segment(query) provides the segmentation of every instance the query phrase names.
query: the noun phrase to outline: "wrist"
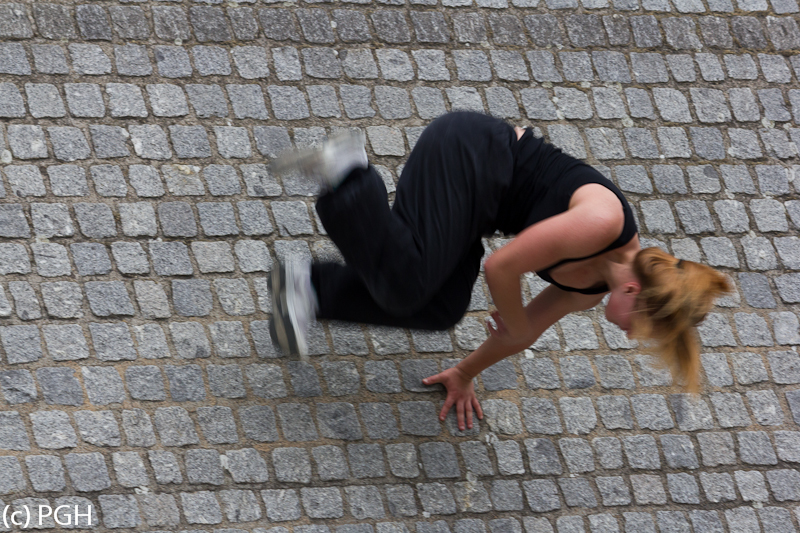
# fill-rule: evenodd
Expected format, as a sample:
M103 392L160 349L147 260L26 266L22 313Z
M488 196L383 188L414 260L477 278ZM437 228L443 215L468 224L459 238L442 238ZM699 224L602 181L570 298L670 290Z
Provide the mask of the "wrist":
M467 370L462 367L462 363L460 362L454 367L453 367L456 372L466 381L472 381L475 376L471 372Z

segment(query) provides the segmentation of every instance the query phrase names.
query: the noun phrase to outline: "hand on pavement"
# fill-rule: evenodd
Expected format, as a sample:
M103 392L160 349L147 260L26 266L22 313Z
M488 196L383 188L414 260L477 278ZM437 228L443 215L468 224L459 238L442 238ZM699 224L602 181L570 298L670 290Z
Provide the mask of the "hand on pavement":
M473 425L473 410L479 419L483 418L482 410L475 394L472 379L463 371L456 366L437 374L424 379L422 384L429 385L440 383L447 389L447 396L443 407L439 415L440 420L444 421L451 407L455 405L458 426L459 430L472 429Z

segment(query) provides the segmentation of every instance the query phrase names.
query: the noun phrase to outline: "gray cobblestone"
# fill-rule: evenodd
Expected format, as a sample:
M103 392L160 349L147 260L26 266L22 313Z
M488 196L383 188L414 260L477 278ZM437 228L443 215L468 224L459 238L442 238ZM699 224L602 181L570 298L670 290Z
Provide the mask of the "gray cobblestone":
M114 46L114 53L117 71L121 76L148 76L153 72L146 48L140 45L127 44ZM130 109L124 101L118 97L122 95L116 91L125 89L138 97L135 113L147 115L147 111L144 107L144 103L141 99L141 93L134 85L114 83L105 86L110 99L117 99L111 102L112 116L117 116L114 109Z
M189 57L188 52L181 47L175 46L154 46L154 55L159 74L166 78L178 78L191 76L192 72L192 68ZM158 25L156 30L158 33Z
M24 8L21 4L10 3L5 6L2 12L4 22L0 30L0 35L6 38L29 38L33 36L30 21Z
M184 458L188 483L201 484L222 485L224 481L223 472L220 459L220 455L216 450L202 449L190 449L185 452Z
M633 429L633 419L630 405L628 399L622 396L602 396L597 399L598 410L604 426L608 429L617 429L621 428L628 429Z
M261 496L265 503L268 518L274 522L293 520L300 518L302 511L301 511L299 498L296 491L291 489L281 489L279 490L261 490ZM272 528L276 530L282 528Z
M57 196L88 196L88 187L85 170L75 165L53 165L47 169L53 194ZM86 149L88 155L88 145Z
M123 410L122 415L122 422L127 444L131 446L153 446L156 441L151 421L148 415L142 409L133 409L131 410ZM161 483L160 472L154 465L156 471L158 483ZM152 451L150 460L153 462Z
M563 68L564 76L568 81L590 81L594 79L594 74L591 65L591 60L588 52L560 52L559 55Z
M642 429L658 430L671 429L674 424L667 408L666 402L663 396L655 394L639 394L631 397L631 401L636 418L639 425Z
M0 106L0 116L7 117L23 117L26 113L22 96L18 88L11 83L8 82L0 84L0 94L3 98L3 102ZM34 48L34 53L36 49Z
M9 363L19 363L35 361L41 358L42 354L39 333L36 326L10 326L0 329L0 337Z
M700 70L702 78L706 81L723 81L725 78L725 74L721 64L718 58L715 54L705 53L700 53L695 55L695 60ZM729 119L730 114L727 110L727 105L719 111ZM720 122L722 121L720 116L711 116L712 122Z
M38 395L34 381L31 372L26 370L10 370L0 373L0 388L4 397L10 404L29 403L35 400ZM24 434L17 431L10 434L11 439L17 439ZM20 415L9 415L18 419ZM27 443L27 438L23 439ZM4 447L9 448L5 444Z
M531 38L536 46L540 47L555 46L562 45L564 41L564 35L558 23L558 19L552 14L543 14L539 15L529 15L524 18L525 24Z
M113 282L88 282L85 284L86 296L93 314L101 317L130 315L134 315L134 310L126 289L124 283L111 281Z
M400 402L398 406L400 417L401 428L404 433L422 436L434 436L439 435L441 431L441 427L437 417L434 405L430 402Z
M63 48L57 45L47 45L42 44L30 46L33 55L35 68L39 73L46 74L65 74L69 73L69 69ZM13 58L17 49L9 47L5 49L5 54L9 55ZM25 67L25 62L15 67L22 71ZM18 105L22 105L21 98ZM24 107L21 116L24 115Z
M128 126L131 137L131 141L137 155L145 159L164 160L171 157L171 150L168 144L166 135L164 131L161 127L154 125ZM135 188L139 188L134 185Z
M510 359L505 359L481 372L481 380L483 383L483 388L491 391L500 390L517 389L517 372L513 364Z
M644 16L631 16L630 22L633 33L634 40L637 46L643 48L659 47L662 43L662 36L658 26L658 21L653 15L646 15Z
M76 73L93 75L108 74L111 72L111 62L101 47L93 44L79 44L75 43L67 46L72 62L72 67Z
M694 398L685 394L674 394L670 396L670 402L675 413L679 429L683 431L695 431L701 429L711 429L713 425L711 413L705 400Z
M91 168L92 181L98 194L102 196L113 197L126 197L128 190L127 185L121 171L120 167L113 165L98 165ZM152 210L148 203L146 209ZM122 213L120 209L120 217ZM127 150L124 155L127 155Z
M563 470L554 445L549 439L543 439L529 439L525 441L528 456L530 463L530 469L533 474L561 474Z
M74 235L74 226L70 217L67 205L58 203L31 203L31 217L33 222L34 232L39 236L46 237L66 237Z
M50 405L69 405L78 406L83 404L84 400L83 392L79 382L76 378L72 369L59 367L44 367L36 370L36 378L42 390L43 399Z
M105 526L111 528L136 527L141 524L141 519L137 503L135 497L131 495L102 495L98 497L103 514L103 521Z
M10 293L14 302L14 306L16 310L17 316L23 320L32 320L41 318L41 309L40 304L30 283L23 281L11 281L8 285ZM55 298L48 298L52 304L53 310L51 314L56 315L61 314L70 317L80 316L80 313L75 311L73 306L68 310L56 308L58 303L67 303L63 301L57 302ZM63 300L80 300L79 295L76 299L73 290L75 285L62 286L69 295ZM44 296L49 297L55 292L56 287L46 283ZM8 330L21 332L26 330ZM48 313L52 309L48 307Z
M556 486L551 480L535 480L523 482L523 486L528 504L533 511L538 512L542 512L554 510L561 508Z
M173 304L177 313L182 316L207 316L210 312L212 308L212 299L209 282L205 280L173 280L172 284ZM155 270L158 272L158 265Z
M37 159L49 157L43 129L39 126L20 125L10 125L7 130L9 146L15 157L22 159Z
M569 439L559 439L559 446L568 468L571 473L584 473L594 471L595 467L591 448L588 442L583 439L569 438Z
M323 437L335 439L352 440L360 440L362 437L361 429L357 419L355 409L352 404L344 403L331 403L329 404L317 404L318 423L320 428L320 432Z
M731 433L718 432L720 433L699 433L697 436L701 451L702 459L704 466L712 466L734 464L736 460L734 449L734 442Z
M419 483L417 486L417 493L425 512L432 514L437 514L448 515L456 513L456 505L452 494L445 485L438 483Z
M39 492L60 491L64 489L66 485L63 466L59 457L51 455L30 455L25 458L26 465L31 483L34 489Z
M199 401L205 399L206 395L200 366L192 364L178 366L166 365L165 372L168 380L170 393L173 400L177 402L188 401Z
M592 508L597 506L596 498L586 478L576 478L572 479L566 478L559 478L559 484L566 502L569 507L581 507Z
M627 513L623 513L625 520L625 531L640 531L650 533L655 532L655 525L653 517L649 513L633 512L629 512Z
M385 473L383 461L383 454L379 445L375 444L351 444L347 446L349 463L353 477L360 479L365 478L383 477Z
M216 524L222 522L222 512L218 501L215 497L213 492L209 491L199 491L194 493L180 492L181 502L187 522L191 524L197 523L202 524Z
M129 393L133 399L157 401L166 399L166 394L161 373L157 366L149 365L128 367L125 371L125 380L127 384Z
M349 471L343 450L335 446L320 446L311 450L317 465L318 474L322 480L340 480L349 478Z
M768 507L759 510L759 517L764 527L769 530L782 531L780 530L790 531L793 526L791 522L791 515L788 510L775 507Z
M522 455L519 444L515 441L509 440L495 443L494 448L498 463L498 468L501 474L506 475L524 474L525 470Z
M145 467L140 455L136 452L116 452L112 454L112 460L117 480L123 487L131 487L146 486L149 482Z
M0 419L0 441L5 450L26 451L30 449L29 440L19 413L15 411L5 411ZM61 444L74 445L74 440L69 440L69 435L62 435L62 441L58 443L57 439L49 439L45 436L39 437L35 430L43 430L50 422L44 417L52 417L52 413L32 413L31 420L34 425L34 435L37 444L41 447L61 448ZM11 377L7 371L2 377L4 395L9 396ZM35 399L35 390L33 394L26 395L31 399ZM59 418L58 422L63 422L63 418ZM42 444L52 444L46 447Z
M141 514L147 524L152 527L167 526L165 527L178 525L180 516L174 495L168 494L144 494L138 496L137 500Z
M19 166L13 166L5 167L4 171L14 194L20 197L35 196L44 196L46 191L41 174L37 167L30 165L23 165Z
M199 440L193 424L186 410L180 407L158 407L155 412L155 425L160 437L162 444L166 446L181 446L189 444L197 444Z
M714 202L713 206L722 227L726 233L742 233L749 230L749 220L744 205L740 202L733 200L719 200Z
M63 117L66 113L65 107L57 88L55 85L43 83L44 84L26 83L25 88L29 109L33 118L58 117Z
M92 453L70 453L65 455L64 458L72 485L77 491L84 492L96 491L105 489L111 486L111 482L109 478L108 473L102 454L96 452Z
M746 394L749 405L757 422L762 425L774 426L783 424L784 416L777 397L773 391L748 391Z
M245 435L249 438L259 442L270 442L278 440L278 433L274 414L270 408L266 406L252 406L250 407L244 407L239 409L239 416Z
M217 406L213 407L199 407L197 410L197 417L203 433L207 441L212 444L231 444L239 441L237 432L231 409L224 406Z
M666 494L660 479L658 476L648 475L632 475L630 478L635 500L638 504L654 504L658 505L667 503Z
M62 161L73 161L81 159L87 159L90 155L90 151L88 143L84 135L78 128L68 127L49 127L48 132L54 152L55 157ZM49 167L48 170L51 180L51 185L57 195L86 195L84 194L77 194L77 191L71 191L73 194L66 194L62 192L56 192L56 186L53 182L54 178L52 170L56 168L65 170L72 167L66 165L59 167Z
M558 388L560 384L555 365L552 360L545 358L538 358L531 361L522 361L520 365L529 389L553 389Z
M114 368L106 367L82 367L82 372L84 384L86 388L89 399L94 405L104 405L112 403L121 403L124 399L124 392L121 378Z
M757 465L773 465L777 463L777 458L768 436L765 432L751 431L753 432L741 432L737 433L737 439L739 447L739 452L741 460L746 464Z
M399 444L390 444L385 447L389 468L393 475L403 478L414 478L420 475L419 465L420 465L414 445L407 443L401 443Z

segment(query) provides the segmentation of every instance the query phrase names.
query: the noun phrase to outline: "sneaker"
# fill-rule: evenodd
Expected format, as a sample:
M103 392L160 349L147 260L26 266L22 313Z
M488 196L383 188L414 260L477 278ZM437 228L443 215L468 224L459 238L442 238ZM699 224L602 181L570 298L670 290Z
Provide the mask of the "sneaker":
M270 168L273 173L279 175L284 175L297 171L306 178L317 182L325 192L335 189L354 168L367 168L368 162L365 146L365 138L362 132L347 129L334 133L320 146L308 148L291 150L281 155L270 164Z
M270 327L270 333L285 354L298 355L302 358L308 357L307 335L310 326L314 323L318 306L316 296L310 280L310 270L308 266L290 262L276 266L268 279L272 295L273 312Z

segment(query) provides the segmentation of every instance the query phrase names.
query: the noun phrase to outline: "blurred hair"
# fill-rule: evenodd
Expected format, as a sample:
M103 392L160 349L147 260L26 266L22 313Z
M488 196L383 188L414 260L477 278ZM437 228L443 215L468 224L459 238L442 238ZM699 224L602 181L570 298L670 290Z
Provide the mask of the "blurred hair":
M695 326L702 321L718 297L732 290L728 279L721 273L705 265L685 260L679 260L658 248L653 247L640 250L634 260L633 269L641 284L641 292L637 295L636 310L633 320L633 337L654 342L653 349L669 367L674 377L683 381L689 392L698 392L700 359L698 339Z

